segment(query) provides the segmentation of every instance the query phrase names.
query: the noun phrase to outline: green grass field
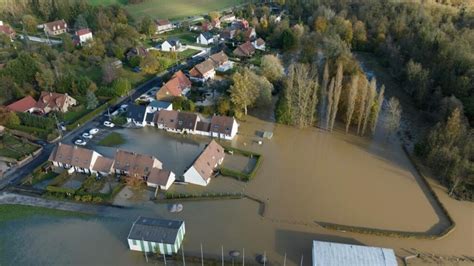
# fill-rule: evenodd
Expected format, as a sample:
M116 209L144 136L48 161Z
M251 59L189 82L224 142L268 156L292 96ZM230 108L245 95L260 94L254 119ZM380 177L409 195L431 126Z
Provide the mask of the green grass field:
M103 139L99 141L98 145L112 147L112 146L116 146L122 144L126 142L122 135L116 132L112 132Z
M139 19L147 15L153 18L160 18L177 19L189 16L206 14L214 10L219 10L232 7L241 4L247 0L175 0L171 1L165 0L145 0L144 3L133 5L125 5L126 10L135 18ZM89 0L90 4L96 5L123 4L125 0Z
M18 205L0 205L0 213L3 215L0 215L0 223L7 222L13 220L24 219L33 216L46 216L63 217L67 217L86 218L91 216L83 213L64 211L60 210L37 207Z

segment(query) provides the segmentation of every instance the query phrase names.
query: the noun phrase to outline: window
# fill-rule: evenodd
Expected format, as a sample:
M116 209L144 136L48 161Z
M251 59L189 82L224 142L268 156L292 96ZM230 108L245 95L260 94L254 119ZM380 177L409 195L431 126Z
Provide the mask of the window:
M137 241L134 239L133 238L132 243L133 245L137 245Z

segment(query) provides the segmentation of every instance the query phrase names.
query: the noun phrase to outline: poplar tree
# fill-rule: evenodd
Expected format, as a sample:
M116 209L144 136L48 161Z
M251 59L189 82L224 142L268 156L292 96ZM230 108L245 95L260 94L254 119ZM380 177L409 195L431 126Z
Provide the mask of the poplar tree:
M361 135L364 135L370 118L372 108L376 94L376 80L377 79L373 78L370 83L367 92L364 114L364 120Z
M341 92L342 91L343 71L343 67L341 63L339 63L337 69L334 88L333 100L331 110L330 131L334 130L333 129L338 110Z
M346 124L345 129L346 133L348 133L350 125L352 121L352 117L354 112L356 100L358 86L359 80L359 74L352 76L351 83L349 88L347 100L346 117Z
M384 93L385 87L386 86L382 85L379 92L377 96L376 105L373 116L370 117L372 117L371 124L371 129L372 133L374 133L378 122L379 114L381 110L384 99Z
M325 115L325 126L326 130L330 130L330 116L332 112L333 100L335 87L335 83L334 78L332 78L329 84L327 98L328 101L326 106L327 106L326 112Z

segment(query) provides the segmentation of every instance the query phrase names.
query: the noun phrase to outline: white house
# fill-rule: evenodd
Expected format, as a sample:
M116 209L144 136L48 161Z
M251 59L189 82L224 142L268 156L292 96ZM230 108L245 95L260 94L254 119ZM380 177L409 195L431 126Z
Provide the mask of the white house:
M235 118L227 116L222 116L216 115L211 118L210 129L210 133L211 137L219 138L221 139L232 140L236 135L238 131L239 124L237 122Z
M216 169L223 161L225 155L224 148L219 145L216 141L212 140L193 164L184 174L184 178L185 182L192 184L203 186L207 186L209 183Z
M161 254L171 255L177 253L181 246L185 233L185 225L184 221L148 218L140 216L133 224L127 238L130 250L153 253L157 252Z
M164 41L161 45L161 50L166 52L177 51L181 48L181 44L179 40L177 39L171 39Z
M91 30L87 28L83 29L81 29L75 32L75 35L77 39L78 43L78 44L82 45L87 42L93 40L93 36Z
M175 175L174 173L170 171L157 168L153 168L147 178L146 183L147 181L147 186L151 187L156 188L155 195L156 196L158 189L163 190L168 190L175 180Z
M266 47L265 45L265 41L261 38L259 38L255 40L252 43L253 47L257 50L265 51Z
M156 33L158 34L173 30L174 28L173 24L168 20L166 19L156 19L155 21L156 29Z
M221 52L211 55L210 58L214 63L215 70L218 71L225 72L233 68L233 62L229 60L229 59L227 56L224 52L225 51L221 51Z
M201 63L196 65L191 69L189 73L190 75L190 79L196 81L204 82L215 77L216 71L215 73L214 63L211 59L207 59L207 60Z
M209 32L204 32L200 34L199 35L196 39L196 43L200 44L205 45L213 44L214 42L214 36Z
M233 14L229 14L222 16L220 19L221 23L222 22L230 23L236 20L236 16Z

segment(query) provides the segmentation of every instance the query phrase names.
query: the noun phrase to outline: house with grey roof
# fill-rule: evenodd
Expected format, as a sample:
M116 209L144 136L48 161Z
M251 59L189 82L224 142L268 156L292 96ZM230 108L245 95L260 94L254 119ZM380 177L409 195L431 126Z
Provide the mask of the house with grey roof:
M127 119L127 122L132 124L138 127L143 127L146 125L145 116L146 111L146 107L141 105L140 105L133 104L128 107L126 115Z
M214 37L212 33L208 32L204 32L200 34L199 35L196 39L196 43L199 44L206 45L213 44L214 42Z
M140 216L133 224L127 238L130 250L145 252L157 252L168 255L176 254L180 248L185 234L185 221L149 218Z
M165 41L161 44L161 50L166 52L177 51L181 48L181 43L179 39L175 39L173 38Z

